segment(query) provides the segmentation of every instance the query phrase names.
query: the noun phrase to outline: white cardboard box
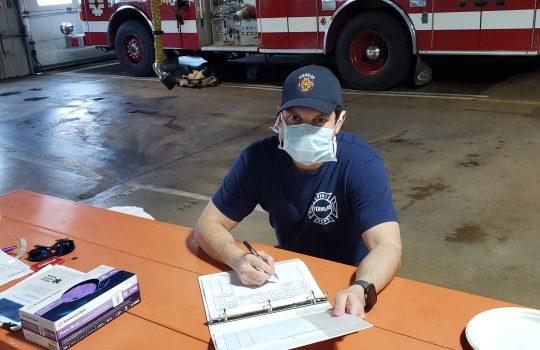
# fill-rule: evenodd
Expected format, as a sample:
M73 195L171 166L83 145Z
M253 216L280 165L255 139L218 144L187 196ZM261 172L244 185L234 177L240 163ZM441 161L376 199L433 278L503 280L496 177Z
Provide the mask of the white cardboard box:
M61 272L57 273L52 269L41 275L39 282L46 284L49 289L44 297L35 304L25 306L19 310L24 335L26 339L51 349L67 349L140 302L140 293L136 275L132 273L102 265L87 273L82 275L68 284L64 283L62 287L55 288L55 285L61 285Z

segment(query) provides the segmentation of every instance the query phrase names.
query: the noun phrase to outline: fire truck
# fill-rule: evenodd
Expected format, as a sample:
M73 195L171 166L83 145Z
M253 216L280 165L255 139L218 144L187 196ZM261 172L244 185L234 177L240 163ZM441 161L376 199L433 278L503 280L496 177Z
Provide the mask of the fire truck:
M389 88L411 78L419 85L430 81L431 71L422 58L429 55L539 55L540 18L538 18L540 0L137 0L82 0L80 17L83 22L85 45L115 50L119 61L125 71L136 76L150 75L157 52L154 46L155 38L159 37L167 62L177 62L178 55L195 54L205 57L231 59L251 54L307 54L330 55L334 58L342 78L351 87L362 90L380 90Z

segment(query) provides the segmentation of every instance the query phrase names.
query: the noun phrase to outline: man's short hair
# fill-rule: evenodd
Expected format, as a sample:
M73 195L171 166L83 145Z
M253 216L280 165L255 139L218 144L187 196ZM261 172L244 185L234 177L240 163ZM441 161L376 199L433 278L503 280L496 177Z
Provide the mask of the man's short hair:
M337 118L339 118L340 114L344 111L344 107L340 105L338 105L334 110L336 117Z

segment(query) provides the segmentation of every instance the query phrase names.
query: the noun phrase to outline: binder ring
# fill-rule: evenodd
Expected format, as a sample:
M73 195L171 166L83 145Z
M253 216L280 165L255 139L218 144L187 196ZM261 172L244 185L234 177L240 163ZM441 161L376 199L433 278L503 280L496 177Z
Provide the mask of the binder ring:
M222 319L226 322L228 320L227 317L227 312L225 307L223 310L223 314L219 315L219 319L221 320Z
M266 304L263 306L263 310L265 309L269 312L267 313L271 313L273 310L272 306L271 301L272 300L268 299Z
M311 302L311 304L315 304L316 300L315 294L312 289L311 292L312 297L310 300L308 296L308 300L312 301Z

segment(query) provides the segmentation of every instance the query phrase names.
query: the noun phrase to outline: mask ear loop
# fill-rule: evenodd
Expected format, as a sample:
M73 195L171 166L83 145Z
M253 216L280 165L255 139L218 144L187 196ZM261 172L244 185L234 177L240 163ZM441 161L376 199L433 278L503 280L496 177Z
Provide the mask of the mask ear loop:
M342 123L343 117L345 113L345 111L342 111L339 116L334 127L334 130L338 125L338 124Z
M280 112L277 116L275 123L270 129L276 133L279 133L279 126L281 118L282 112Z
M278 133L278 137L279 143L278 147L279 149L283 149L284 131L284 129L286 126L283 120L283 112L280 112L277 117L274 126L270 128L276 133Z
M333 137L333 152L335 158L337 155L337 133L335 133ZM339 118L337 120L335 125L333 129L335 130L337 128L338 124L342 123L342 117L344 116L345 112L346 111L342 111L340 114Z

